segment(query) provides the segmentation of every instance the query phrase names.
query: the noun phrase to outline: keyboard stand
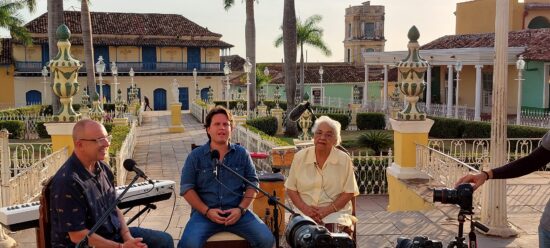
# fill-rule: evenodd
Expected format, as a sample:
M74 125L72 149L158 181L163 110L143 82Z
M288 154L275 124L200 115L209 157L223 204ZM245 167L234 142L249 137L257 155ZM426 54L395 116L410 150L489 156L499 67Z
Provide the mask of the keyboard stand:
M148 204L142 205L146 207L141 210L135 215L128 220L126 224L129 226L130 224L138 218L144 213L150 211L151 209L155 210L157 207L156 205L151 203L146 203ZM129 211L133 209L133 207L129 208L122 214L125 214L129 212Z

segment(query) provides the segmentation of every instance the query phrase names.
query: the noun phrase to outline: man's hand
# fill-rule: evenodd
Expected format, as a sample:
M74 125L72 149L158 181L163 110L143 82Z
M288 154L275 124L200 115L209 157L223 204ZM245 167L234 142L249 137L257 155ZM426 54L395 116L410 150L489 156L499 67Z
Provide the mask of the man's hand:
M207 213L206 212L206 217L210 220L218 224L226 224L224 223L228 220L226 219L228 218L224 217L225 213L226 212L218 208L215 209L209 209Z
M242 217L240 208L231 208L233 209L224 210L224 213L228 215L224 224L226 225L224 226L229 226L234 224Z
M457 181L455 185L455 189L458 185L465 183L472 183L473 185L474 190L476 190L479 186L483 185L486 180L487 180L487 176L483 173L479 173L474 175L472 174L471 174L464 176Z
M127 240L126 240L123 245L124 248L147 248L147 245L143 243L142 244L143 238L132 238Z

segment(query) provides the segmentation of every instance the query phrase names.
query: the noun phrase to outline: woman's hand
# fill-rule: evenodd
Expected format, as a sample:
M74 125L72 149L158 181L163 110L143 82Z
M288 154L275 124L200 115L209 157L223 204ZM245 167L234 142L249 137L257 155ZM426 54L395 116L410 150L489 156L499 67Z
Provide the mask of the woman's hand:
M325 218L325 217L334 212L334 210L331 205L329 205L327 206L318 208L317 213L320 218L321 219Z
M305 205L301 208L300 209L302 213L310 217L317 222L318 222L322 219L318 213L319 208L315 207L316 206L311 206L304 204Z

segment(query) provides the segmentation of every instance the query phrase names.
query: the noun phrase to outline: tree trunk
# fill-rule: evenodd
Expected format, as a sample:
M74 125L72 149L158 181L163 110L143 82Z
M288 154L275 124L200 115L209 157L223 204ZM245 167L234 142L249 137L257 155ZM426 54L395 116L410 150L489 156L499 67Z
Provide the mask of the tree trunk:
M88 0L81 0L81 25L83 42L85 61L87 80L86 85L88 89L88 94L91 96L95 95L96 91L94 60L93 41L92 36L91 15L89 9Z
M286 128L285 132L286 136L296 136L298 133L296 122L290 121L288 118L290 112L295 106L294 99L295 101L296 85L296 67L297 45L297 32L296 21L295 4L294 0L284 0L283 27L284 62L285 83L287 103L287 107L286 114L287 118L286 123Z
M48 0L47 6L48 14L48 36L49 52L49 56L50 60L54 58L58 54L56 31L58 26L64 23L63 4L63 0ZM58 96L52 93L52 105L53 113L56 114L59 110L60 104ZM50 81L53 85L54 80L53 73L50 73Z
M249 88L250 92L248 92L250 101L250 108L255 110L256 104L256 61L255 57L256 53L256 43L254 11L254 0L246 0L246 15L245 34L246 52L246 56L250 59L251 65L252 63L251 72L249 78L251 84Z
M300 43L301 56L300 57L300 91L299 89L300 95L298 96L300 100L301 103L303 101L305 93L304 91L305 89L304 85L305 79L304 80L305 75L304 68L304 62L303 47L303 43Z

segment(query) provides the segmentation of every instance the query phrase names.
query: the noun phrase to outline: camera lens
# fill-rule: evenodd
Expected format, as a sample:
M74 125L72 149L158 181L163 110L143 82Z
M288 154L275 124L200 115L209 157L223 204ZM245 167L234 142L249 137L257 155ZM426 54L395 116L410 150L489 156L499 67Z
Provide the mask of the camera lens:
M455 189L433 189L433 202L440 202L446 204L456 204L460 206L462 211L463 210L467 212L472 212L473 206L472 207L473 195L473 188L471 184L466 183L460 185Z
M433 197L433 201L436 202L440 202L446 204L457 204L457 190L453 189L434 189Z

